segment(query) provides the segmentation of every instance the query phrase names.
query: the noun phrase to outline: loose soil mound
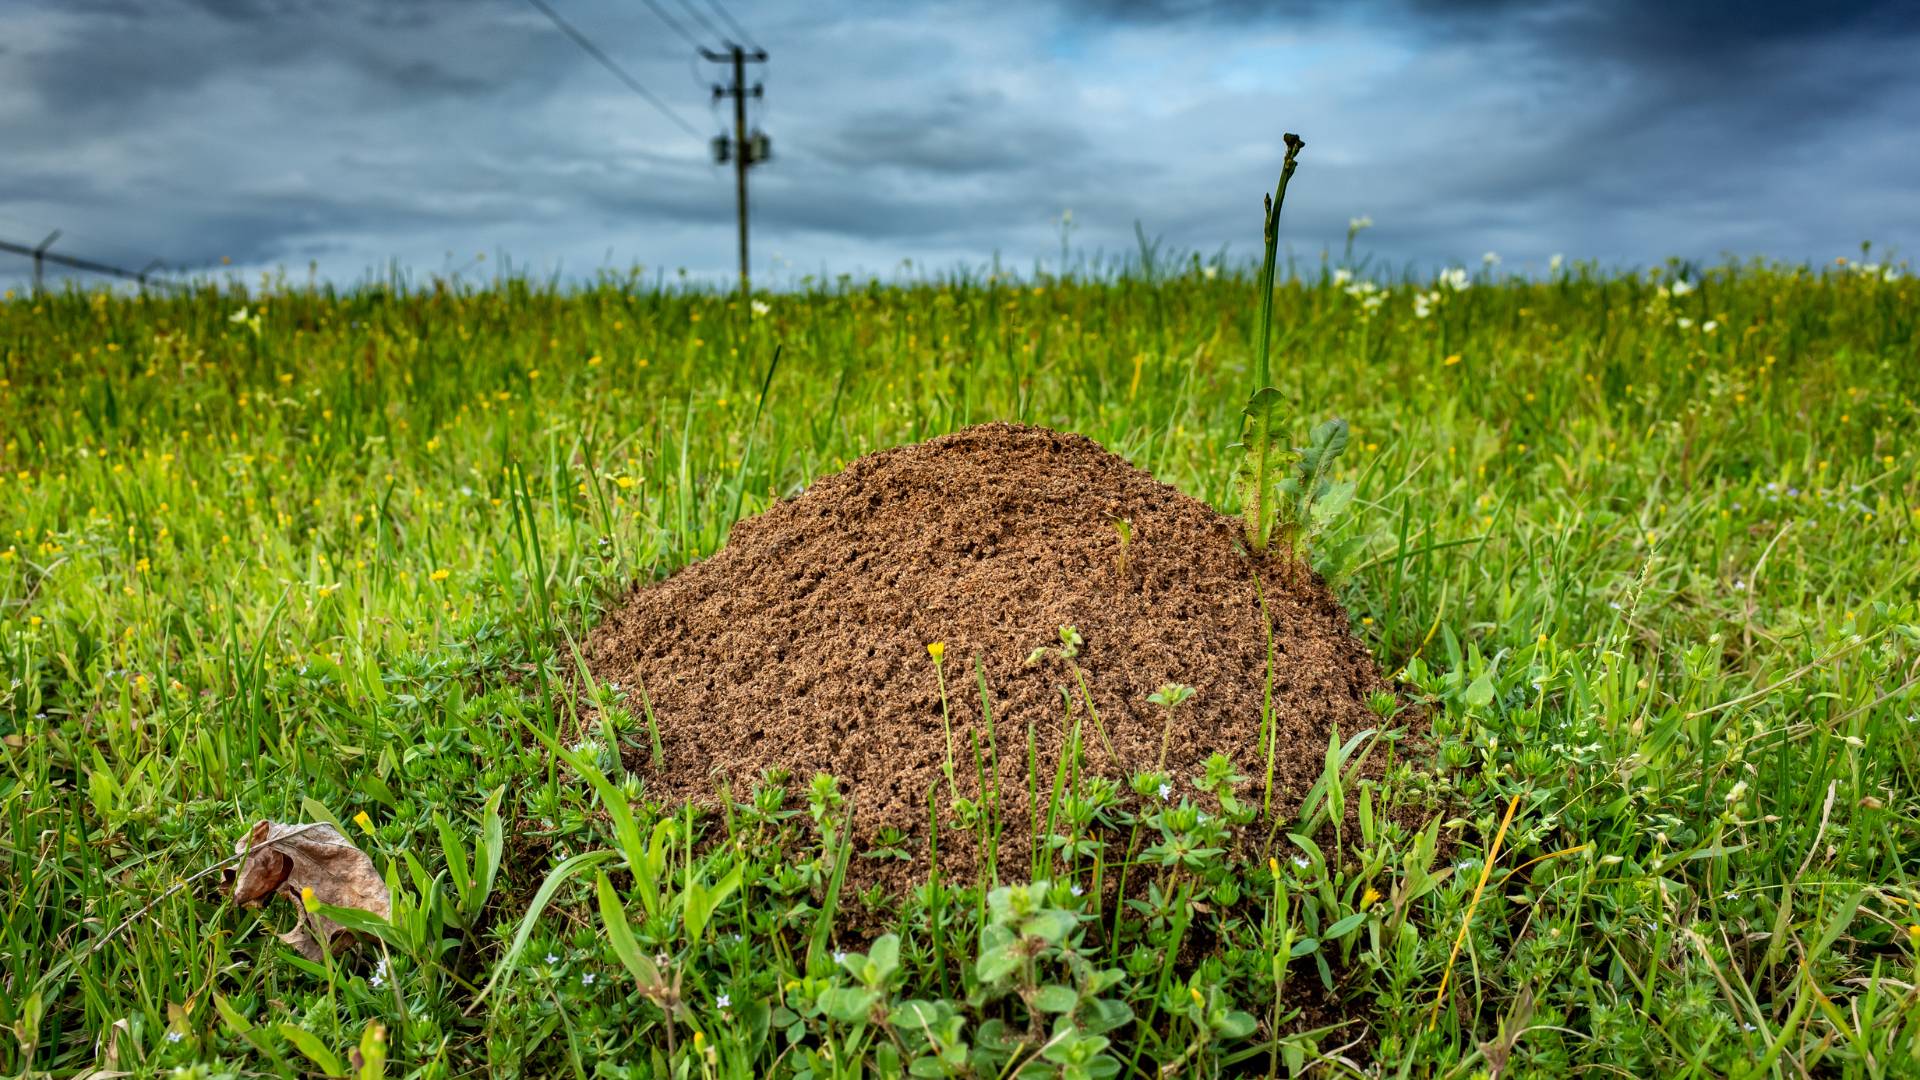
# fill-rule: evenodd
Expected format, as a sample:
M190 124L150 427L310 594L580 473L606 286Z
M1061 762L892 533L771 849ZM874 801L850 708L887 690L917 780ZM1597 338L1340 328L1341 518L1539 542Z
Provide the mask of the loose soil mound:
M1089 721L1081 728L1087 767L1117 779L1156 768L1166 714L1146 698L1164 682L1185 683L1197 691L1179 710L1165 769L1184 793L1210 754L1224 751L1253 781L1241 796L1258 798L1266 765L1258 746L1268 653L1254 573L1259 572L1272 627L1276 802L1294 810L1322 770L1331 727L1349 734L1378 724L1365 700L1383 686L1370 656L1323 583L1281 559L1255 561L1240 548L1238 523L1149 476L1087 438L1031 427L992 423L865 458L734 528L724 550L664 581L636 588L590 640L589 664L596 677L648 689L664 746L664 768L642 772L654 797L711 800L724 780L742 798L769 768L788 769L796 786L823 770L845 783L862 852L885 826L904 831L912 861L854 859L848 883L906 886L926 876L929 789L943 784L947 745L930 642L943 642L960 795L978 798L972 738L987 746L972 658L984 664L1000 761L1006 867L1025 866L1029 726L1038 745L1042 799L1070 732L1063 686L1083 715L1077 683L1065 661L1025 662L1036 647L1058 645L1061 625L1075 626L1085 641L1077 660L1117 759L1111 761ZM967 834L941 829L942 876L965 881L976 859ZM1123 569L1116 518L1133 523Z

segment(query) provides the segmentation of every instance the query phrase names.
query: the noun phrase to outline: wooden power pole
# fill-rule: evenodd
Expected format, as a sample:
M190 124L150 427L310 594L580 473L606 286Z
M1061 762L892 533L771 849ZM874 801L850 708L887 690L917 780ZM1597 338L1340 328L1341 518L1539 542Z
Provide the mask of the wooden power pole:
M769 55L762 49L748 50L738 44L730 44L724 53L701 49L702 56L709 61L731 64L731 80L729 85L714 85L713 92L715 101L731 96L734 102L734 131L732 136L717 136L713 142L715 158L720 163L732 162L735 167L739 245L740 292L743 300L750 295L749 246L748 171L752 166L763 163L771 158L770 139L758 130L748 133L746 103L747 97L762 98L765 88L757 82L750 89L745 82L746 63L766 63Z

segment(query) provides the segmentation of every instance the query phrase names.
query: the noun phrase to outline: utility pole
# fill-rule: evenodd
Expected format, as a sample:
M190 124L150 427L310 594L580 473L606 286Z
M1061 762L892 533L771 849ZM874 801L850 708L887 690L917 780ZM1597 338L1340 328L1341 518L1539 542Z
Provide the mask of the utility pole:
M725 53L701 48L702 56L713 63L731 63L731 85L715 85L713 89L714 101L729 97L734 98L734 133L730 140L725 134L713 140L715 159L723 164L731 160L735 167L739 241L740 291L743 300L750 296L748 223L749 219L747 172L752 167L771 158L771 140L757 129L750 135L747 129L746 100L748 96L759 98L764 97L764 87L757 82L749 89L745 81L745 64L750 63L765 63L769 57L763 48L750 52L738 44L729 44Z

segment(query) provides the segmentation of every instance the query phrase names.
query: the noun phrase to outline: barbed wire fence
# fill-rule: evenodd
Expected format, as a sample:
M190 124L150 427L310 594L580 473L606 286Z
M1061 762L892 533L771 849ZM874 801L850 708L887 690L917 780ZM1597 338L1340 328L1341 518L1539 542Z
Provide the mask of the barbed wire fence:
M188 288L184 283L154 276L164 265L163 260L155 259L140 270L132 270L101 261L50 250L63 234L56 229L38 244L32 245L0 238L0 252L23 256L33 260L33 293L39 295L45 292L46 269L48 265L135 282L140 286L172 290Z

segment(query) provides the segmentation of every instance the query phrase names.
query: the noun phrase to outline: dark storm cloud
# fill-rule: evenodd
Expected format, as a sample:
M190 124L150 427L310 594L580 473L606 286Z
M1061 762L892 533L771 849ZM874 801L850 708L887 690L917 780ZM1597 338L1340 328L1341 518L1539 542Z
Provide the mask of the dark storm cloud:
M1644 264L1669 254L1828 257L1863 239L1920 241L1920 157L1910 133L1920 94L1909 58L1920 49L1920 8L1896 3L1780 4L1374 0L1285 4L1066 0L1013 7L980 0L796 7L740 1L735 11L775 53L752 118L774 135L775 161L754 173L755 253L810 269L1054 257L1069 208L1076 248L1130 251L1134 221L1179 249L1251 251L1282 128L1299 128L1310 143L1282 235L1303 256L1342 242L1348 216L1369 213L1380 223L1365 240L1385 259L1460 262L1499 249L1513 264L1557 251ZM176 265L306 263L344 280L392 258L427 270L489 250L578 269L626 260L723 272L732 257L733 185L702 143L621 88L522 0L52 0L25 7L0 3L0 236L69 228L69 243L137 265L158 254ZM552 0L703 134L731 122L707 97L715 74L643 6L608 0Z
M1312 19L1355 14L1384 23L1403 17L1415 17L1427 26L1482 31L1494 24L1522 23L1555 31L1565 45L1581 50L1604 46L1626 54L1693 57L1751 43L1797 39L1856 29L1915 29L1920 17L1906 0L1826 0L1811 3L1786 0L1391 0L1264 2L1260 0L1061 0L1064 7L1083 18L1157 24L1204 22L1231 27L1297 23Z
M1572 53L1597 53L1649 63L1698 65L1752 48L1794 43L1843 34L1878 33L1911 34L1920 28L1920 14L1906 0L1823 0L1813 3L1776 0L1692 2L1685 0L1618 0L1614 2L1540 3L1523 0L1411 0L1409 9L1431 24L1465 30L1483 29L1492 24L1520 21L1541 35L1548 44Z
M959 176L1036 170L1061 156L1080 154L1087 148L1086 140L1063 120L1022 114L1014 109L1003 93L951 91L935 95L932 101L907 103L887 108L867 108L851 113L836 129L833 140L820 150L823 156L846 167L886 167Z
M167 95L183 94L240 76L291 72L305 66L338 66L356 74L355 95L396 104L426 96L483 94L499 88L499 74L527 58L509 35L476 35L501 17L499 4L345 2L324 4L158 0L133 3L82 3L62 10L65 18L85 29L20 57L20 69L37 95L69 117L85 114L88 125L113 126L131 120L139 104ZM298 99L289 102L289 114L297 114Z

